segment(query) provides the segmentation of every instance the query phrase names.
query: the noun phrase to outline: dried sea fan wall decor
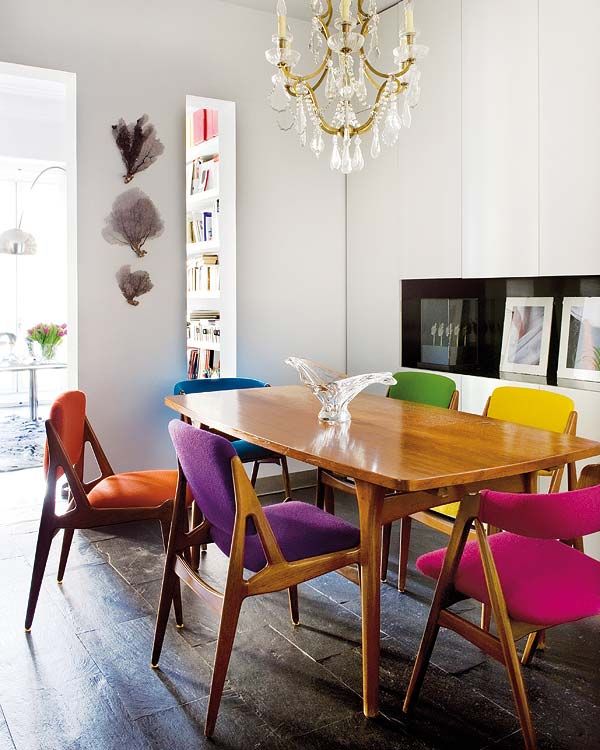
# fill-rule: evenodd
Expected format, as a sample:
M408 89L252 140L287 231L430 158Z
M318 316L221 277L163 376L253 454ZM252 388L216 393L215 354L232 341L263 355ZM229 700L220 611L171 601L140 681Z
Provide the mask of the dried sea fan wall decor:
M125 184L129 183L137 173L146 169L164 152L164 144L157 138L155 126L148 121L148 115L144 114L134 123L127 123L121 118L116 125L112 125L112 133L126 169L126 173L123 177Z
M128 304L135 306L139 305L139 300L136 298L148 292L153 288L153 284L147 271L139 270L132 272L130 265L123 265L117 272L115 276L119 287Z
M142 191L138 188L131 188L118 196L113 203L111 212L106 219L106 225L101 234L108 243L130 246L138 257L143 257L148 252L143 248L147 240L162 235L164 224L152 200Z

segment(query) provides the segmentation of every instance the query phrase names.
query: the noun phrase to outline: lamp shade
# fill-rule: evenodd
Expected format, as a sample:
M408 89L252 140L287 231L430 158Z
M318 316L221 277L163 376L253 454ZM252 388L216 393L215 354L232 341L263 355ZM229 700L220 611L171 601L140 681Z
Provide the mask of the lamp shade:
M0 253L15 255L31 255L35 254L37 249L35 239L33 235L17 228L4 231L0 236Z

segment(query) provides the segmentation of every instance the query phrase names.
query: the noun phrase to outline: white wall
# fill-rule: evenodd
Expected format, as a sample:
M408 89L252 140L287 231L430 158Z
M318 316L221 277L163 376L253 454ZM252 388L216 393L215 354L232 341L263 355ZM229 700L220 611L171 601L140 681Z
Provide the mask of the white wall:
M396 369L400 366L400 278L460 277L461 212L461 0L419 0L415 12L416 26L422 32L419 41L430 47L429 56L419 63L421 71L421 101L413 111L411 130L401 130L397 146L392 149L384 148L376 161L367 156L364 170L348 178L348 370L352 373L371 370ZM399 7L383 12L380 27L382 51L397 45Z
M165 425L173 415L162 405L162 398L185 373L185 283L184 118L186 93L232 100L237 104L238 372L278 383L295 381L295 374L282 364L289 353L312 357L345 368L344 179L301 149L292 135L278 132L266 102L272 70L263 57L273 31L273 16L216 1L109 0L95 5L58 0L47 4L34 0L4 0L0 26L0 54L5 61L70 71L77 74L78 166L79 380L80 387L88 393L90 416L117 469L169 466L173 461ZM150 245L148 256L139 262L129 250L105 243L100 234L113 200L123 189L122 165L109 128L121 115L129 121L148 111L166 148L158 162L132 182L152 196L165 222L165 233ZM122 263L148 270L156 286L135 309L125 304L113 276Z

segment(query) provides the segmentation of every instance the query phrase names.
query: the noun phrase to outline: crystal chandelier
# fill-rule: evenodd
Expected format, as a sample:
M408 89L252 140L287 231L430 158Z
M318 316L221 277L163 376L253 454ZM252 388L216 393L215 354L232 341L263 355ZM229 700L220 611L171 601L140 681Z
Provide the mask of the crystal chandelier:
M420 93L419 72L416 61L427 54L428 48L415 42L418 35L414 28L413 0L404 0L404 27L399 34L399 44L393 51L395 69L390 72L381 72L374 63L380 55L378 35L379 17L375 0L357 0L357 16L352 15L352 0L341 0L338 17L334 20L332 0L310 0L313 15L308 48L314 59L315 69L306 75L293 73L301 54L292 48L293 38L288 27L285 0L277 0L277 32L272 38L275 47L266 51L266 59L278 69L272 78L273 88L268 98L271 106L278 114L278 125L283 130L295 129L303 147L308 142L310 128L310 147L317 159L325 148L324 134L331 136L330 168L347 174L363 169L362 136L371 130L370 154L373 159L379 156L382 144L392 146L397 142L401 128L411 125L411 110L418 102ZM323 94L320 101L317 95L318 89Z

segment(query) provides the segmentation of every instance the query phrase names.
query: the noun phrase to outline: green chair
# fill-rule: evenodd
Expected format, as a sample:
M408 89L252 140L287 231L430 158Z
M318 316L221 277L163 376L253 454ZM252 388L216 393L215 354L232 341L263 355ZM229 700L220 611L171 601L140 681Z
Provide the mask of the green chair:
M395 373L396 384L389 387L386 397L427 405L434 407L456 410L458 408L459 394L454 380L445 376L427 372L409 371ZM335 513L334 489L356 496L355 484L351 479L339 477L319 468L317 479L317 505L331 513ZM410 537L410 516L401 520L401 537L398 588L401 592L405 589L407 561L408 544L402 544L402 537ZM386 524L383 529L382 543L381 580L385 581L387 577L388 562L392 524Z

